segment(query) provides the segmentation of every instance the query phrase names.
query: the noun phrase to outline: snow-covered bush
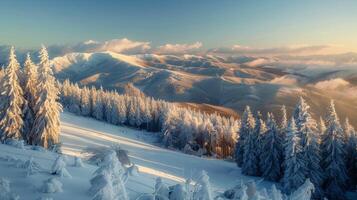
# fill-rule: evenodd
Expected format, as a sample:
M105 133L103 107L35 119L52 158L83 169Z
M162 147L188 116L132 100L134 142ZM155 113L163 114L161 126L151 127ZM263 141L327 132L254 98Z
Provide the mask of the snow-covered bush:
M5 144L21 149L24 149L24 140L18 140L10 138L8 139L6 139Z
M314 183L311 183L310 179L306 179L306 180L303 185L302 185L295 191L290 195L288 199L291 200L307 200L311 199L313 193L315 188L313 184Z
M187 197L187 193L184 186L180 184L177 184L175 185L171 187L170 186L170 191L169 200L188 200ZM206 199L209 200L211 199Z
M37 162L33 160L33 157L30 157L29 160L25 161L22 166L25 170L26 168L26 175L27 177L31 175L33 175L37 173L41 170L41 166Z
M75 158L74 156L74 166L77 167L83 167L84 166L81 158L76 156Z
M125 172L117 158L116 151L110 151L105 157L100 166L94 173L94 177L90 180L91 186L89 191L95 200L111 200L113 199L128 200L128 196L126 190L123 178Z
M44 193L56 193L64 191L62 190L62 186L63 184L56 178L50 178L47 180L45 180L41 188L41 191Z
M10 185L10 181L4 178L0 178L0 199L3 200L18 200L19 198L19 196L15 194L14 195L11 191Z
M159 176L157 179L156 177L155 190L154 192L155 198L158 196L162 198L164 197L167 198L169 197L169 190L168 186L164 183L163 182L161 178Z
M129 158L128 153L127 151L123 149L118 145L112 145L109 147L90 147L85 150L85 154L86 152L88 154L87 159L89 163L99 165L103 161L107 154L111 152L111 151L115 151L118 159L122 165L122 166L127 167L131 166L132 164Z
M66 164L65 160L63 156L59 155L54 162L51 169L51 174L54 175L59 175L61 177L66 177L71 178L71 176L67 170L66 168Z
M213 200L213 199L209 178L206 171L202 170L204 171L201 171L201 174L195 186L194 192L193 196L195 200Z

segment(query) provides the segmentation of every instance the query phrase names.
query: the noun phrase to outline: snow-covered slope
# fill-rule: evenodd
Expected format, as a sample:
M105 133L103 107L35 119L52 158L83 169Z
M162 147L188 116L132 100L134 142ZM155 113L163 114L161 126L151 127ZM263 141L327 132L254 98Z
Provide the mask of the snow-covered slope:
M237 184L240 180L259 179L255 178L242 176L238 167L233 163L221 160L202 158L185 154L175 151L164 149L154 145L155 139L152 133L115 126L94 120L89 118L79 117L69 113L63 113L61 117L61 140L63 144L62 152L67 155L67 169L73 178L58 178L63 184L63 192L52 194L48 194L42 193L40 189L44 181L53 176L49 173L52 165L57 156L55 153L30 150L28 145L25 150L6 145L0 145L0 177L9 179L11 183L12 191L20 196L20 199L35 200L41 197L52 197L57 200L62 200L73 199L80 200L91 199L87 192L90 186L89 181L97 167L89 164L85 164L84 168L73 167L74 159L72 156L82 156L81 152L88 147L101 146L108 146L114 144L118 144L123 148L129 151L129 158L139 167L139 175L130 177L126 187L132 200L143 193L152 193L155 183L156 177L162 177L165 183L170 185L183 182L188 178L198 178L198 173L202 170L207 170L214 192L221 192ZM27 177L25 169L15 166L20 161L8 161L9 156L25 161L32 157L34 161L39 163L43 169L40 173ZM270 187L271 183L263 181L258 187Z

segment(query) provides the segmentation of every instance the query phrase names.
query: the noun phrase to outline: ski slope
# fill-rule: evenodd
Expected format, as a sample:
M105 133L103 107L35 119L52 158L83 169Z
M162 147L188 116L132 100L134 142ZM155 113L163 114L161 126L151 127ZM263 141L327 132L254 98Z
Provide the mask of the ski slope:
M130 176L126 186L131 199L135 199L143 193L152 193L154 189L155 180L158 176L163 178L164 182L170 185L183 182L188 178L196 179L200 170L207 170L214 193L222 192L227 189L232 187L242 180L246 181L249 179L261 180L257 178L242 176L239 168L233 163L221 160L197 157L166 149L155 146L155 138L152 133L112 125L89 118L81 117L65 112L61 116L61 140L63 144L62 152L67 155L67 169L73 178L58 178L63 184L63 192L52 194L45 194L40 191L41 186L44 180L54 176L50 174L51 166L58 155L51 152L30 150L31 146L26 146L25 150L6 145L0 144L0 177L5 178L11 181L12 191L20 196L20 199L32 200L36 200L42 197L52 197L57 200L66 200L71 199L82 200L91 199L87 192L90 186L89 181L97 167L89 164L85 164L84 168L73 167L74 159L72 156L83 156L82 151L88 147L101 146L109 146L113 144L118 144L124 149L128 151L132 162L138 166L139 170L139 176ZM31 157L40 164L43 170L39 173L26 178L26 170L15 166L17 162L11 162L6 159L9 156L25 161ZM258 187L271 187L271 183L263 181L258 184Z
M240 170L235 163L215 159L205 158L184 154L180 152L159 147L155 145L155 140L154 133L131 129L131 128L116 126L89 118L79 117L69 113L63 113L61 117L62 129L61 140L63 143L62 151L66 154L80 156L82 151L89 146L108 146L114 143L118 144L123 148L129 152L129 156L132 162L136 164L139 168L140 176L137 178L145 177L149 180L139 182L135 180L129 180L129 190L135 190L139 183L147 193L153 190L155 178L158 176L162 177L168 184L184 182L188 178L197 178L197 174L202 170L207 171L214 191L221 192L237 184L242 180L247 181L251 179L260 180L260 178L242 176ZM271 183L263 181L257 187L270 187Z

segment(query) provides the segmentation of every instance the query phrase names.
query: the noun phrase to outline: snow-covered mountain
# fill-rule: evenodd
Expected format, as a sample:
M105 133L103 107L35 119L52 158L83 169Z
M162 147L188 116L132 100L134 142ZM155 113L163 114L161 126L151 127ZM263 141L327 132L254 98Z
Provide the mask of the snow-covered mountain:
M146 95L170 101L180 102L203 103L231 108L240 113L246 105L250 105L255 109L265 112L277 109L280 105L284 104L291 110L296 103L298 96L303 96L309 101L314 103L313 108L317 115L325 115L322 111L331 98L337 99L337 108L344 114L342 117L350 116L352 123L357 124L357 115L350 111L357 108L357 68L355 62L356 55L352 53L330 56L288 56L266 57L242 56L200 55L167 55L145 54L126 55L107 51L94 53L70 53L63 56L57 57L52 60L57 77L61 79L67 79L87 85L101 85L105 88L122 90L126 83L131 83Z

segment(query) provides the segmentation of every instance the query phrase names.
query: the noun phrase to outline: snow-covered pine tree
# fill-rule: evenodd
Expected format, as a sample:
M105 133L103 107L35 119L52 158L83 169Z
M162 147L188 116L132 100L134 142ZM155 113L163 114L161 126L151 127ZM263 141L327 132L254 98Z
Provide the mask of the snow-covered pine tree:
M93 116L98 120L104 120L104 92L102 86L99 91L96 92L95 101L93 105Z
M206 171L202 170L200 175L199 179L198 179L194 190L193 199L198 200L213 200L213 197L209 180L209 176L208 176Z
M123 200L129 200L123 180L124 170L121 165L116 155L115 151L110 151L105 157L103 162L100 166L94 173L94 177L90 181L91 185L90 192L92 196L93 194L93 199L98 200L110 200L114 199Z
M54 162L51 169L51 174L54 175L59 175L61 177L66 177L71 178L71 176L68 171L67 172L65 158L61 155L59 155Z
M241 122L241 126L239 132L239 137L236 144L235 156L235 160L238 166L241 167L242 167L244 158L244 149L245 141L244 141L247 135L254 131L255 122L254 118L252 114L249 106L246 106L245 110L242 116Z
M37 80L38 76L37 72L37 68L33 62L32 63L30 55L28 52L24 65L24 87L23 89L26 102L23 107L24 118L24 122L23 137L27 143L30 139L30 133L32 129L35 118L35 108L37 100L37 96L38 92L37 87Z
M10 51L8 67L5 70L4 80L2 81L0 99L0 139L3 143L7 139L22 139L23 123L23 115L22 110L23 106L26 101L23 97L23 91L21 87L18 75L19 68L20 66L16 58L15 50L13 46Z
M318 129L321 136L325 133L326 129L326 127L325 122L321 116L320 115L320 120L318 125Z
M259 174L259 150L258 152L259 147L258 140L260 133L260 119L257 119L257 123L253 117L253 119L249 119L251 126L254 126L254 128L249 130L253 130L254 131L250 131L245 135L244 144L243 160L242 169L242 173L247 175L256 176Z
M355 164L357 161L357 134L353 126L349 123L349 119L347 117L344 124L344 131L346 139L346 165L348 173L350 180L350 185L349 183L350 188L355 188L355 187L357 183L357 167Z
M346 199L345 192L347 181L348 179L345 161L346 152L344 148L344 144L343 140L344 134L338 117L335 108L334 101L331 101L327 116L326 121L327 128L322 138L322 142L321 146L322 150L322 167L325 173L325 179L323 185L327 198L331 199L342 200Z
M60 123L60 113L62 109L61 105L58 101L59 96L59 90L56 83L51 67L47 51L44 45L40 51L39 59L40 57L38 83L37 87L38 91L38 97L37 102L35 108L35 120L31 131L29 143L33 145L39 145L48 148L55 144L59 143Z
M277 181L281 178L282 172L281 166L282 162L282 139L280 136L277 125L275 121L274 116L270 113L268 113L267 122L267 130L262 139L262 151L260 155L260 167L262 175L265 179L273 181Z
M261 176L262 172L262 170L260 168L260 154L264 151L263 146L263 142L264 136L267 131L267 127L265 122L262 117L261 113L258 113L257 116L256 120L256 124L255 131L259 133L258 138L258 142L257 140L258 145L257 146L257 151L256 149L258 156L259 154L259 174L257 175Z
M90 98L90 94L89 94L90 92L88 88L86 87L85 87L81 89L80 93L81 97L80 104L81 115L84 116L89 116L91 111Z
M315 190L314 184L309 180L311 179L306 179L306 181L296 190L286 199L291 200L308 200L312 198L313 191Z
M306 164L303 158L301 143L300 138L296 127L294 117L289 122L286 133L286 135L283 146L284 148L284 163L283 161L284 174L282 179L282 183L285 193L289 194L294 191L298 188L304 183L306 175Z
M321 186L323 177L322 170L320 165L321 161L320 142L320 136L316 121L312 117L309 111L310 107L301 96L299 102L295 109L294 118L296 122L299 137L301 138L301 142L302 150L303 157L306 163L306 172L305 170L306 178L310 178L311 182L315 185L314 195L313 193L314 198L320 198L324 195Z

